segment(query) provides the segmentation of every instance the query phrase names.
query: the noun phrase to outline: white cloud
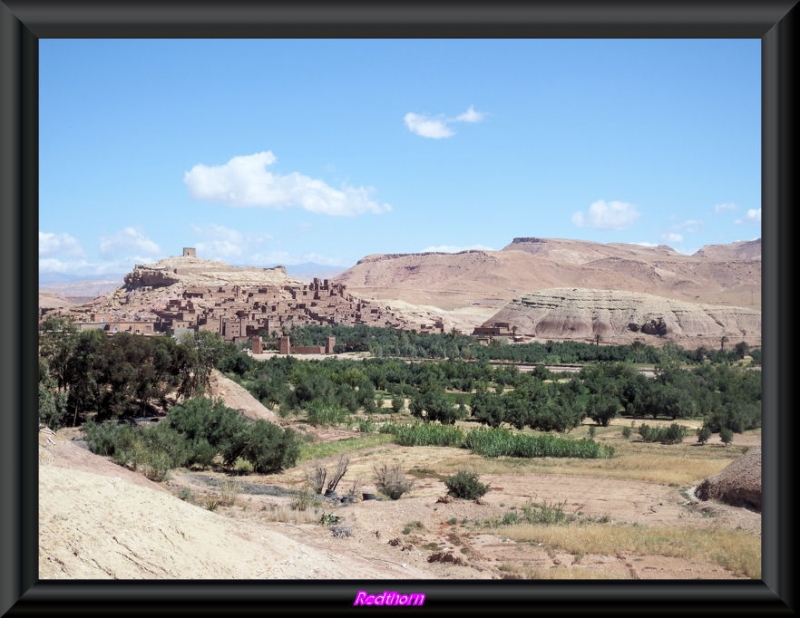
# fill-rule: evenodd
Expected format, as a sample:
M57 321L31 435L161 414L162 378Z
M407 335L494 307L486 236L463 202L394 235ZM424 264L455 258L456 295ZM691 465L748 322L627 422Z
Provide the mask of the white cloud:
M257 254L250 257L250 263L262 265L279 264L279 265L290 266L311 262L327 266L342 266L344 261L338 258L333 258L314 253L295 254L284 251L277 250L261 254Z
M756 209L750 209L748 210L744 219L736 219L733 223L740 224L746 223L751 224L761 224L761 208Z
M242 232L217 224L210 224L205 226L191 225L193 232L205 240L194 243L199 258L237 264L238 265L267 266L275 264L294 265L312 262L328 266L342 266L342 260L328 257L315 253L295 254L280 250L270 250L269 243L273 238L271 234L252 232Z
M737 210L738 206L733 203L722 203L714 205L714 210L717 214L730 211Z
M680 234L672 232L668 232L661 235L662 241L669 243L683 243L683 236Z
M77 257L83 257L85 254L78 240L66 233L46 233L39 231L39 256L48 257L59 254Z
M456 253L471 250L490 251L494 251L494 249L478 244L479 245L465 246L441 245L428 247L422 250L421 253L426 253L430 252L439 253Z
M223 261L230 258L240 258L257 249L264 243L272 238L270 234L260 233L244 233L216 224L210 224L205 226L191 225L191 229L206 240L194 243L199 258L205 259Z
M158 257L162 255L162 251L156 243L145 236L141 228L127 227L112 236L101 238L99 248L101 257L108 259L124 255L125 260L134 260L144 261ZM130 254L135 251L135 255Z
M673 226L672 230L678 230L682 231L686 233L696 233L702 229L702 222L698 220L690 219L680 224Z
M476 110L471 105L465 112L452 118L448 118L443 116L432 117L411 112L407 113L404 117L404 121L406 125L411 132L424 137L435 139L447 138L456 134L448 125L457 122L477 123L484 119L485 114Z
M644 241L641 242L636 242L631 244L633 244L641 246L650 247L655 247L659 245L652 243Z
M587 215L580 211L574 213L571 219L574 224L579 227L591 227L602 230L619 230L627 228L635 222L640 215L635 206L627 203L616 201L607 202L603 200L599 200L590 205Z
M113 261L96 263L85 260L62 260L55 258L39 259L39 274L51 274L55 273L86 277L89 278L108 274L119 275L130 271L135 262L133 260L129 261Z
M470 106L467 111L461 114L455 118L456 121L467 122L473 123L482 121L486 115L481 112L476 111L473 106Z
M221 166L196 165L183 176L193 199L222 202L236 207L263 207L281 209L289 207L299 207L310 212L338 216L352 216L367 212L380 213L391 210L391 205L378 203L369 198L374 189L369 188L344 186L340 189L334 189L322 181L294 172L283 176L266 171L266 167L274 163L277 157L271 152L262 152L247 156L238 156Z
M456 133L448 128L446 119L435 119L410 112L405 115L404 120L406 125L412 133L425 137L434 139L438 139L450 137Z

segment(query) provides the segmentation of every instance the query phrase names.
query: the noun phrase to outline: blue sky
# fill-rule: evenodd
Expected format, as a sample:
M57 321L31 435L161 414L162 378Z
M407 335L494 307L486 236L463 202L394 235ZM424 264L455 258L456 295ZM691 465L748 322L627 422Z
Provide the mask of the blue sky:
M307 262L348 267L368 254L503 248L517 235L667 245L688 254L705 245L760 238L760 39L725 40L72 40L42 39L40 44L40 276L56 273L87 278L127 272L136 264L179 254L183 246L197 247L198 256L238 265L294 265Z

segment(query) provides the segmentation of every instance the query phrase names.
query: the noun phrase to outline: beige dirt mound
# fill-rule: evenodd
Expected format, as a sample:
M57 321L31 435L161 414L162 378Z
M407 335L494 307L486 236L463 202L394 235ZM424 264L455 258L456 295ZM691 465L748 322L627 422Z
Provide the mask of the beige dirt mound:
M761 506L761 446L750 449L743 455L720 472L703 480L696 490L696 495L703 500L716 499L735 506L748 506L760 510Z
M215 399L220 398L227 407L241 411L244 416L253 420L262 419L274 424L280 424L277 415L266 407L257 399L251 395L249 391L232 380L223 375L215 369L210 376L209 391L208 395Z

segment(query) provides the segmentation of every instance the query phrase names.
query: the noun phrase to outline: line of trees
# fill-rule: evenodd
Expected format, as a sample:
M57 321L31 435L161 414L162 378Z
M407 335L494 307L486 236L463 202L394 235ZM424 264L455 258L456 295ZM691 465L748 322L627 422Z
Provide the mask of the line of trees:
M657 364L675 356L687 363L697 364L707 361L714 363L735 362L750 354L753 364L761 364L761 349L752 349L744 341L726 347L727 337L721 342L720 349L697 348L689 350L670 342L659 348L639 342L623 345L599 345L599 338L593 343L572 341L556 342L551 341L509 345L504 344L501 339L495 339L487 346L478 344L474 339L455 330L443 334L425 333L362 325L348 326L341 325L331 326L309 325L292 329L290 335L297 345L322 346L328 336L336 336L335 352L368 352L377 357L395 357L429 359L442 358L473 360L494 360L518 363L567 364L591 362L628 362L638 364Z
M315 344L314 337L337 336L337 347L412 345L431 353L438 349L476 350L472 359L456 356L446 360L411 363L395 358L373 358L355 362L332 358L321 361L304 361L288 356L258 362L238 347L209 332L189 333L179 342L167 337L145 337L121 333L110 337L98 330L78 331L67 319L52 317L44 321L40 333L39 378L39 419L52 427L81 424L91 412L98 421L167 411L175 400L183 400L204 393L212 367L236 377L261 402L284 413L313 410L376 411L379 390L390 395L394 411L401 409L407 398L414 416L449 424L469 416L493 428L503 425L567 432L587 417L604 426L621 413L633 417L704 418L710 431L717 432L724 428L739 432L760 426L761 374L730 364L731 356L753 351L739 344L727 352L689 351L670 344L659 350L645 346L602 346L569 342L482 347L456 333L435 335L368 327L305 327L291 332L297 342ZM541 356L593 358L575 377L558 381L543 365L526 374L512 366L493 366L477 352L508 349ZM631 361L597 360L598 353L607 359L630 355L631 350L657 358L655 379L643 377ZM309 339L297 339L296 332Z
M675 360L656 365L654 378L645 377L632 363L592 363L570 378L556 380L548 371L524 373L511 366L492 366L485 362L471 363L458 360L418 363L389 359L303 361L292 357L276 357L266 361L256 362L251 370L237 376L250 391L266 405L279 406L282 414L307 410L316 405L374 412L376 391L387 393L394 399L410 398L409 410L415 417L447 424L469 417L492 427L507 425L564 432L576 427L587 417L606 427L618 415L672 419L703 418L710 429L716 433L723 427L740 432L761 426L761 374L729 364L687 366Z
M119 332L112 337L99 330L79 331L69 319L49 316L41 326L39 344L39 420L52 428L81 424L89 413L97 413L97 421L130 416L141 416L156 410L166 410L169 405L167 395L175 392L181 399L204 393L212 368L224 358L239 356L238 351L227 344L216 334L205 332L189 333L179 342L169 337L148 337Z

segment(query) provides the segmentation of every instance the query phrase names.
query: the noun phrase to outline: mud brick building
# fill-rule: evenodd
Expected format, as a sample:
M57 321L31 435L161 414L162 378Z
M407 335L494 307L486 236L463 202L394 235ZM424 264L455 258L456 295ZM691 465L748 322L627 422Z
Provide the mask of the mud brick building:
M363 324L404 329L423 328L442 329L440 322L431 327L420 324L412 324L396 315L389 309L352 296L343 284L334 283L328 279L314 278L310 284L261 284L191 285L181 288L175 288L172 297L161 301L162 305L136 309L139 290L152 291L151 285L136 287L128 292L127 299L113 307L104 308L102 314L96 309L80 308L70 312L77 322L85 324L115 324L116 332L136 332L135 320L149 323L148 332L170 334L187 330L215 332L229 342L251 341L255 337L278 338L289 333L292 328L313 324L324 325L350 325ZM183 247L182 257L196 259L196 248ZM335 342L321 347L321 353L331 353ZM292 346L287 343L285 347L288 351ZM128 302L134 307L125 307Z

